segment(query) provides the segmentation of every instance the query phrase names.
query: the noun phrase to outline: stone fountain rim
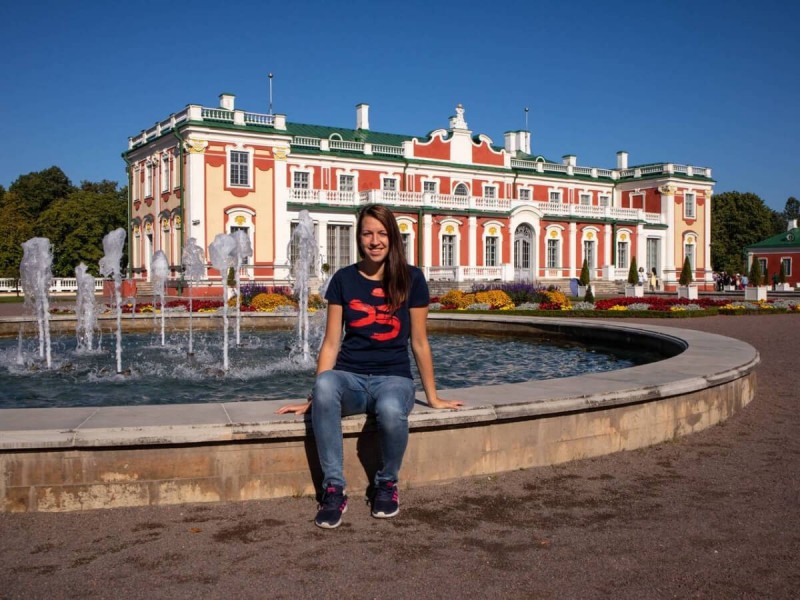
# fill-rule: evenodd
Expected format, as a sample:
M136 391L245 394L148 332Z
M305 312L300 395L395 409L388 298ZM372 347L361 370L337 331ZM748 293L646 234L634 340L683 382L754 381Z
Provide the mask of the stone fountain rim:
M622 341L644 336L682 347L682 352L665 360L615 371L540 381L461 388L441 395L465 401L464 410L435 411L419 402L409 419L411 430L488 424L502 421L538 418L655 401L694 393L745 377L757 367L760 359L757 351L745 342L716 334L648 324L630 324L594 319L562 318L488 314L432 314L429 319L470 327L509 323L552 331L598 330L605 336L616 336ZM257 440L300 439L309 434L309 420L293 415L275 415L275 410L284 400L266 400L249 402L144 406L2 409L3 421L0 425L0 451L202 444ZM356 435L371 425L363 415L343 419L345 435Z

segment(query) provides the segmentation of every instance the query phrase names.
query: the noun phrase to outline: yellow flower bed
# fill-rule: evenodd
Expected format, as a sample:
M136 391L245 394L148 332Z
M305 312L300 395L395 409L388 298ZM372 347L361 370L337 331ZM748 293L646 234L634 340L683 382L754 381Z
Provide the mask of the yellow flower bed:
M453 305L460 309L464 309L471 304L476 303L476 294L467 294L460 290L455 289L448 292L440 299L441 304L446 305Z
M628 310L627 306L619 305L614 305L607 310L612 311L626 311Z
M271 293L262 293L253 297L250 304L257 312L273 312L280 306L295 306L295 303L285 296L281 294Z
M566 296L565 294L559 291L544 291L545 302L550 303L562 305L560 306L569 308L571 304L570 300Z
M499 290L490 290L475 293L475 301L478 303L483 303L491 305L494 309L504 309L513 308L514 306L513 302L506 292Z

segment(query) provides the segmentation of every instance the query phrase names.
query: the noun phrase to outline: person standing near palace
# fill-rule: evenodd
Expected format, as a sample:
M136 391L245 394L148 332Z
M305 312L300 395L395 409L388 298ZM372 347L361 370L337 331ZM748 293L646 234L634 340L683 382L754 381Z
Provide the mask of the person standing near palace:
M347 509L346 483L343 472L343 438L341 420L343 416L366 413L375 416L379 432L382 466L374 476L371 515L377 518L391 518L399 513L398 479L409 436L408 416L414 407L415 393L408 352L409 339L428 404L433 408L452 409L461 407L463 402L440 399L436 391L432 355L427 334L429 292L422 270L406 263L400 231L394 215L383 205L369 204L360 211L355 229L360 262L336 271L325 295L328 302L326 330L318 358L315 385L307 403L283 406L276 412L302 414L309 411L323 474L323 494L314 523L321 528L338 528Z

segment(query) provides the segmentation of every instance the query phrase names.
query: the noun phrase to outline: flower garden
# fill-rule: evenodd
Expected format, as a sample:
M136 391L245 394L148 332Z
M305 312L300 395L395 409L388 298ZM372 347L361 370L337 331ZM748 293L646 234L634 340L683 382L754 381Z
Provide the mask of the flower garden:
M431 298L430 310L443 312L454 311L512 311L526 315L598 317L640 317L667 318L721 315L800 313L800 299L777 299L758 302L735 300L712 296L691 300L671 295L662 295L643 298L621 297L602 298L589 302L571 298L555 287L524 283L514 283L492 286L476 287L468 291L452 290L441 296ZM298 300L290 288L249 284L242 286L239 307L242 312L297 314ZM215 313L222 310L223 301L197 297L191 303L191 310L198 313ZM127 303L122 307L123 313L156 313L161 311L160 302ZM168 300L164 306L165 311L178 313L190 311L189 298ZM319 294L310 294L307 308L312 312L325 308L325 302ZM71 309L53 308L51 312L58 314L71 313ZM238 298L234 296L227 302L230 308L236 308Z

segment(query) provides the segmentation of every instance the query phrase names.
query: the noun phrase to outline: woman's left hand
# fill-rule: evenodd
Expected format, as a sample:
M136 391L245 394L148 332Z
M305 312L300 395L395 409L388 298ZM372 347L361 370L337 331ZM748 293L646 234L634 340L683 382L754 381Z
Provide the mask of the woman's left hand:
M453 409L462 408L464 405L462 401L452 400L447 400L439 398L435 398L437 399L427 401L430 407L437 409Z

